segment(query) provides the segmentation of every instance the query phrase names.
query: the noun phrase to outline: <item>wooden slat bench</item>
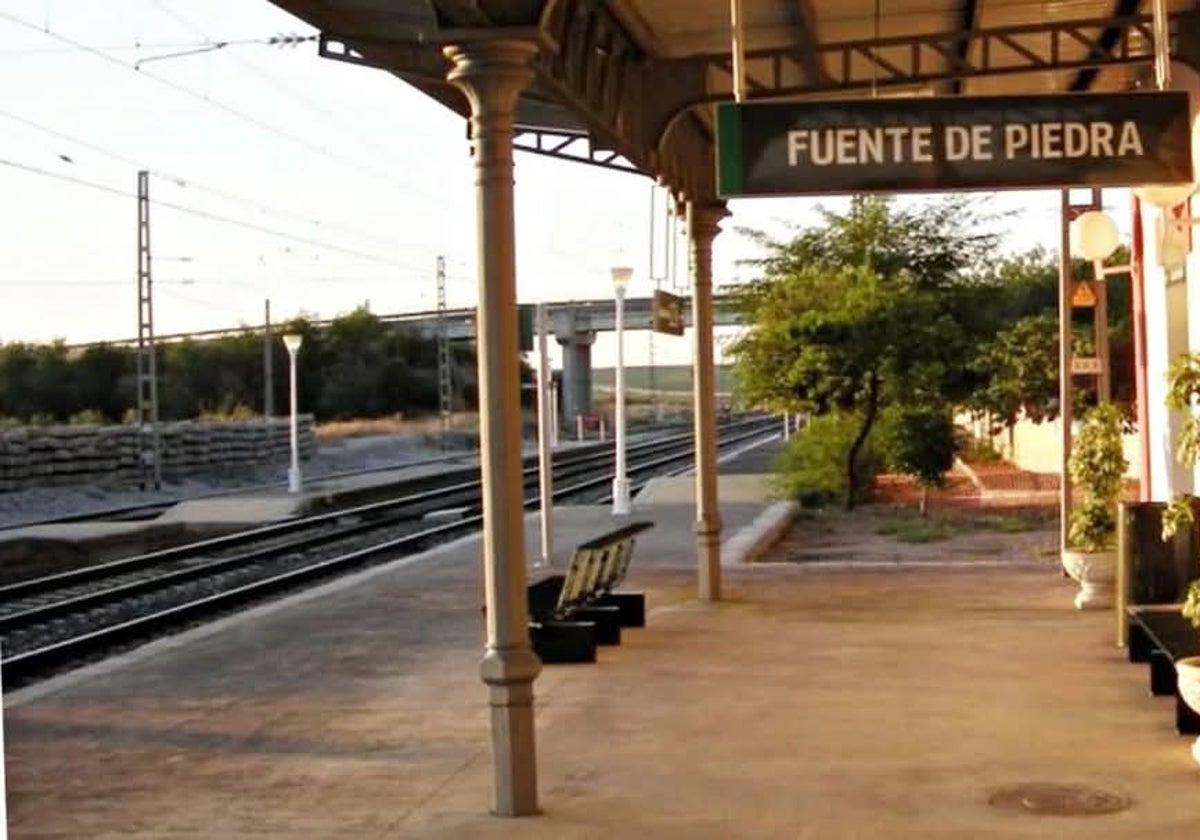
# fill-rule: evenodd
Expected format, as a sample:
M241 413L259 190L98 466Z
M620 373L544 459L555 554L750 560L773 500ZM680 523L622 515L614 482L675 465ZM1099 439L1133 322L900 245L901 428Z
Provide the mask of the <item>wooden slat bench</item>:
M629 524L577 545L565 574L548 576L529 585L528 596L531 641L542 662L593 662L596 657L596 645L620 644L622 627L640 627L645 625L645 599L642 593L615 591L627 575L632 558L637 535L653 526L651 522L640 521Z
M1175 696L1176 730L1180 735L1200 735L1200 717L1187 706L1178 694L1175 665L1178 660L1192 656L1200 656L1200 632L1182 614L1180 605L1142 605L1128 607L1128 657L1131 662L1147 663L1150 668L1150 693L1155 696Z

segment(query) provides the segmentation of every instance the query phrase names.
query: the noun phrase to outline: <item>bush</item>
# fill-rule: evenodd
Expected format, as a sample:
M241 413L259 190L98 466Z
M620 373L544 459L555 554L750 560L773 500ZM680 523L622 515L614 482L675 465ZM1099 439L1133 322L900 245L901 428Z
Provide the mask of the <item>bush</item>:
M775 463L775 489L783 497L796 500L806 507L822 506L844 498L847 491L846 460L850 445L861 427L861 419L855 414L833 413L810 418L805 428L795 434ZM864 501L873 480L881 468L881 461L870 437L860 453L858 468L862 490L855 502Z
M94 409L86 409L78 412L71 415L68 420L69 425L103 425L105 421L103 414L99 411Z

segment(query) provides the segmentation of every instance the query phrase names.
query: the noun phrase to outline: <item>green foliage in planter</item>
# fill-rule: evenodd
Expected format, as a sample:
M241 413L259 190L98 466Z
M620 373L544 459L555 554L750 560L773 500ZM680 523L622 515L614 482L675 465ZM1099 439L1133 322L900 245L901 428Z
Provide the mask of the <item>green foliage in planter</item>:
M1087 552L1097 552L1106 550L1112 546L1115 534L1115 518L1112 508L1105 502L1089 497L1078 507L1072 511L1068 536L1070 545L1075 548Z
M1124 474L1128 466L1123 449L1121 431L1121 417L1116 407L1110 404L1102 404L1090 410L1084 418L1081 430L1073 445L1069 468L1071 478L1084 494L1083 502L1071 515L1069 538L1071 547L1090 552L1102 551L1111 547L1115 540L1115 507L1121 492Z
M1200 353L1181 354L1173 360L1168 371L1168 393L1165 405L1172 410L1186 413L1176 444L1176 458L1183 466L1194 467L1200 460L1200 423L1191 411L1200 395ZM1194 522L1191 494L1179 494L1166 508L1162 517L1162 539L1166 541L1172 538L1181 527ZM1194 626L1200 628L1200 581L1192 581L1189 585L1182 611L1183 616L1191 621Z
M1194 627L1200 628L1200 581L1193 581L1189 586L1184 604L1182 608L1182 615L1190 620Z
M1176 443L1176 460L1184 466L1193 467L1200 461L1200 423L1190 410L1196 398L1200 396L1200 354L1181 354L1171 362L1167 375L1168 383L1167 407L1175 411L1187 412ZM1179 494L1168 506L1163 514L1162 540L1167 541L1184 525L1194 523L1190 494Z

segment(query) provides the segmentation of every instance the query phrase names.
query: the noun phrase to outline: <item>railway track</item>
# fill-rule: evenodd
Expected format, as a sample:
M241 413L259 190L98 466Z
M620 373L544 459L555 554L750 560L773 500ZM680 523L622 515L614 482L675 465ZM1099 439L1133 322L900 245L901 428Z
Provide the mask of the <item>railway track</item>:
M478 468L464 468L443 476L442 486L417 490L389 500L262 527L0 587L0 647L3 651L3 684L8 690L180 629L302 585L414 553L477 530L482 522ZM554 463L555 501L595 502L610 499L612 451L606 447L601 451L561 452ZM690 468L693 451L691 434L668 436L628 446L630 484L636 489L654 476ZM773 420L751 420L727 424L719 431L719 447L730 448L774 433ZM536 464L525 469L525 507L534 508L538 505ZM448 518L431 521L428 514L446 513Z
M0 525L0 532L9 531L37 526L94 521L139 521L155 517L184 501L258 493L288 487L287 480L214 491L198 495L145 502L132 505L110 507L46 518L21 520ZM342 478L370 475L439 463L450 463L476 457L478 453L470 451L359 469L306 474L305 479L308 484ZM576 451L608 451L611 444L600 442L581 446ZM536 454L525 457L525 465L536 464ZM464 471L478 468L473 467L461 467Z

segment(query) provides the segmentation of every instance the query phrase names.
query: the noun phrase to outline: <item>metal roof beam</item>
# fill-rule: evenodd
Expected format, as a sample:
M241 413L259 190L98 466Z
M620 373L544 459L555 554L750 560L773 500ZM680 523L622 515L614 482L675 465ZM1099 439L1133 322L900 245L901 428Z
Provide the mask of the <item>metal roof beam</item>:
M959 12L959 28L962 36L954 47L952 63L952 67L965 67L971 41L970 34L978 27L978 18L980 5L978 0L962 0ZM956 96L961 95L963 87L963 79L959 78L942 87L945 93L948 86L950 94Z
M798 54L794 59L809 82L821 82L827 80L827 73L820 59L817 48L818 41L811 3L807 0L780 0L791 22L797 43Z
M1103 30L1099 38L1092 46L1089 52L1089 56L1101 57L1110 53L1122 35L1122 30L1116 26L1110 26ZM1069 87L1070 91L1087 91L1091 89L1099 72L1098 67L1087 67L1077 73ZM1121 18L1136 13L1140 4L1138 0L1115 0L1113 18Z
M924 85L980 76L992 76L1050 70L1095 68L1111 64L1142 63L1153 58L1151 42L1151 18L1147 15L1130 15L1126 17L1044 22L1019 26L974 29L966 33L957 29L945 32L829 43L818 46L818 51L832 69L828 83L789 85L764 85L756 98L781 98L828 92L870 89L873 83L881 87ZM793 59L794 48L747 50L747 62L778 62ZM1094 47L1078 59L1064 59L1064 47L1077 41ZM1103 48L1089 32L1100 29L1116 31L1111 47ZM720 68L729 59L721 53L696 58L712 68ZM1172 16L1172 28L1177 31L1188 16L1181 14ZM713 91L704 101L721 101L729 97ZM783 78L781 73L771 73L773 79ZM947 60L962 54L962 60Z

